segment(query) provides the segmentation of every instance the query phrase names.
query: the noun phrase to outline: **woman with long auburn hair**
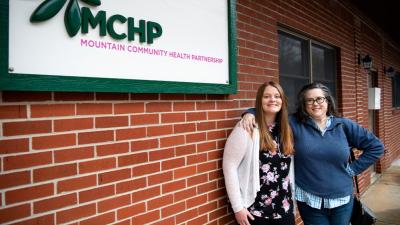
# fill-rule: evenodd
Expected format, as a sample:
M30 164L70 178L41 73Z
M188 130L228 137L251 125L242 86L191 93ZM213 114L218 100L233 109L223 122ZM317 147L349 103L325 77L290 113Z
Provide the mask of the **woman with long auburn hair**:
M263 84L258 88L255 106L257 112L256 120L259 126L250 135L239 123L235 126L226 143L223 158L223 169L227 193L237 222L241 225L265 225L269 224L284 225L295 225L292 183L294 178L293 169L293 136L288 120L287 99L281 86L277 83L271 81Z

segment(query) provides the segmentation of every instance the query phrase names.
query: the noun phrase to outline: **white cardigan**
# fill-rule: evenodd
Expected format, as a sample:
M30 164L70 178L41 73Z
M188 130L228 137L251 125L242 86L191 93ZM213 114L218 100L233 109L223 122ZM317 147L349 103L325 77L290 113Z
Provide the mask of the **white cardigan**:
M260 189L259 160L259 138L260 140L259 131L256 127L253 131L253 137L237 123L232 132L229 136L225 145L223 157L223 171L225 180L225 184L227 192L232 208L235 213L244 208L247 208L254 203L257 193ZM292 157L289 174L292 191L292 198L294 202L294 162Z

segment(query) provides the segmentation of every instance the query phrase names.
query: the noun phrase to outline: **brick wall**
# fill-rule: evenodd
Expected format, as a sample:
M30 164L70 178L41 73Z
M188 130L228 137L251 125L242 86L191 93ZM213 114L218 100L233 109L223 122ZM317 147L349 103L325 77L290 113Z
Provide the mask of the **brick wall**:
M2 92L0 106L0 224L116 224L123 225L152 224L202 224L212 225L235 224L226 196L221 167L224 142L244 109L253 105L256 91L261 83L271 79L279 81L277 28L281 26L337 47L340 53L339 62L339 106L344 115L358 121L364 126L368 125L366 97L366 72L357 65L357 53L369 54L373 57L379 77L379 85L382 89L382 108L378 114L379 137L385 142L386 152L379 165L384 169L400 155L399 132L400 111L391 107L391 81L381 72L384 63L400 70L400 49L376 27L344 1L281 1L237 0L238 75L238 95L99 93L29 92ZM369 184L363 180L363 189Z

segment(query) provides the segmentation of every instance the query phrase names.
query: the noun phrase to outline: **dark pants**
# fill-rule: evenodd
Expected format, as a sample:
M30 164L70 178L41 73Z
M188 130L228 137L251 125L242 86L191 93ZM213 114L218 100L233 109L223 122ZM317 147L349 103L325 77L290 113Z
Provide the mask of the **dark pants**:
M280 219L268 219L255 216L252 216L256 219L254 220L249 219L250 225L295 225L295 219L293 213L290 214Z
M330 209L324 208L320 209L316 209L309 206L303 202L297 201L297 205L302 219L305 225L349 225L350 220L352 212L353 202L353 196L350 201L346 204L335 208Z

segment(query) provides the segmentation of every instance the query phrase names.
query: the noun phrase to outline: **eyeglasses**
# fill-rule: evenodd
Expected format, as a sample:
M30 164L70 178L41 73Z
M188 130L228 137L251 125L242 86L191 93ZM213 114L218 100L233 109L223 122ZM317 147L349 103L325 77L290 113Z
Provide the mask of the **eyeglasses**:
M316 102L319 104L323 104L321 103L325 102L326 98L324 97L318 97L314 99L312 98L306 99L305 102L307 105L312 105Z

